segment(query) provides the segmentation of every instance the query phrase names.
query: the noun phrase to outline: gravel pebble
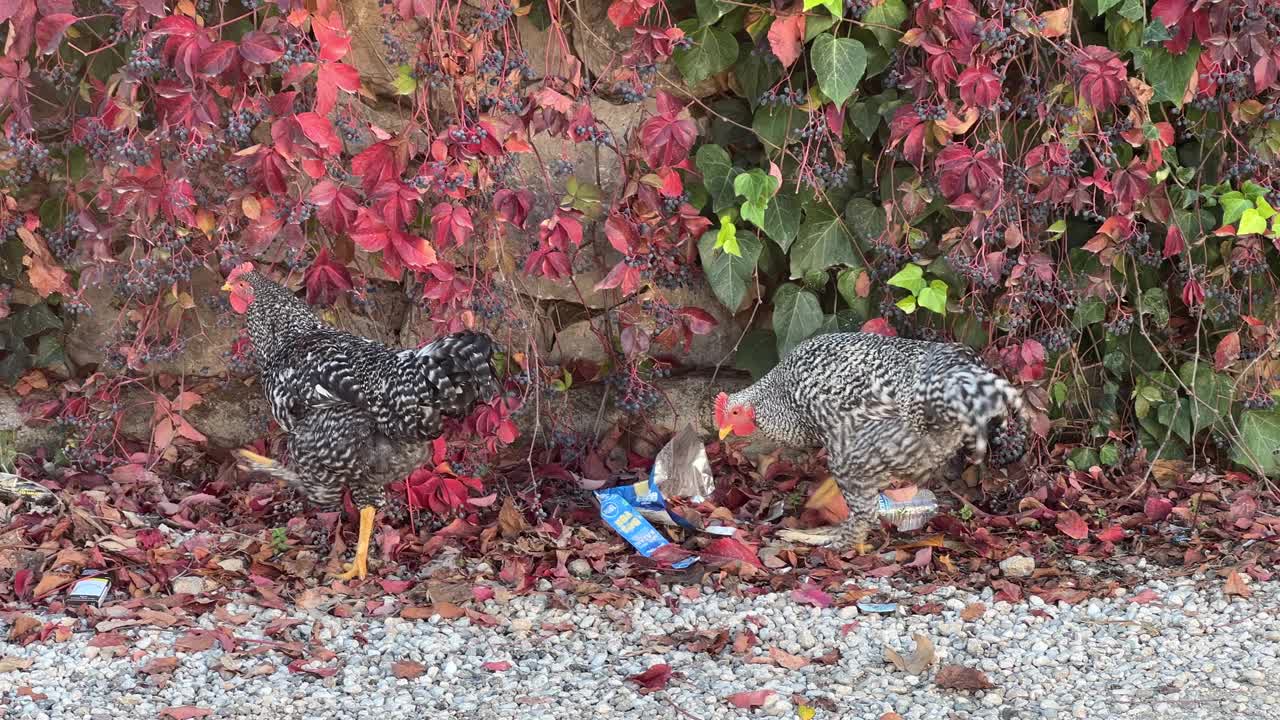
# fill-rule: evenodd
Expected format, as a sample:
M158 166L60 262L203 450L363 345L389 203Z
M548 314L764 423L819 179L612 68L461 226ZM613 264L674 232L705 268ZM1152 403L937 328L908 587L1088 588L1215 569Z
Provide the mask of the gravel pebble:
M923 596L895 590L884 579L861 584L900 604L897 613L875 614L797 604L787 592L742 598L704 590L696 600L685 600L680 587L664 588L666 602L638 599L623 609L565 598L523 597L504 604L492 600L476 608L500 619L497 627L435 617L424 621L358 616L344 619L295 607L284 613L236 601L227 610L254 617L232 631L240 638L262 638L267 623L284 616L304 621L273 637L272 641L310 643L314 636L338 657L304 665L330 677L288 670L291 659L267 645L243 643L231 654L218 646L190 653L173 647L186 628L125 627L115 631L129 639L125 648L88 648L92 636L74 618L45 617L78 630L65 643L0 644L0 655L31 661L31 667L0 673L0 716L7 718L77 720L156 718L164 708L187 705L212 710L218 720L447 717L471 720L619 718L702 718L796 717L801 702L819 706L815 719L876 720L892 710L907 720L1196 719L1275 720L1280 717L1279 582L1254 582L1250 599L1223 597L1220 578L1188 577L1150 582L1157 599L1137 604L1122 596L1079 604L996 601L990 589L977 594L945 587ZM717 655L658 644L653 637L693 629L756 634L760 641L741 656L730 645ZM907 675L884 661L886 645L907 656L918 632L932 639L937 660L920 675ZM946 664L983 670L995 688L984 691L942 690L934 680ZM660 662L680 673L660 692L644 693L628 678ZM768 661L774 649L812 661L838 649L839 660L789 669ZM758 709L736 709L725 700L734 693L773 690ZM178 659L172 674L142 673L146 664L167 656ZM936 615L911 615L904 609L920 602L938 602L944 609ZM978 601L989 609L971 622L961 619L959 610ZM196 625L216 629L217 622L205 614ZM392 666L421 670L397 678Z

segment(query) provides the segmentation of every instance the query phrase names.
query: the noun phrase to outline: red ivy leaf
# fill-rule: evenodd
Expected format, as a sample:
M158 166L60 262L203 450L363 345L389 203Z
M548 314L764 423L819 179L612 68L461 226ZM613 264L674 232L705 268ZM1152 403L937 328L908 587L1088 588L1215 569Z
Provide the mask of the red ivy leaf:
M793 590L791 594L791 599L796 602L802 604L809 604L821 608L827 608L831 606L833 602L832 596L819 588L818 586L812 583L804 583L800 587Z
M981 108L988 108L992 106L1001 98L1001 83L999 78L990 67L984 64L980 64L966 69L960 74L958 81L959 92L962 100L967 106Z
M1056 525L1057 529L1073 539L1080 540L1085 540L1088 536L1088 526L1080 515L1074 511L1068 511L1057 514Z
M242 57L250 62L263 65L270 64L281 58L285 54L278 38L262 31L255 30L248 33L241 39L239 50Z
M864 323L860 329L861 332L878 334L891 337L897 336L896 330L891 326L885 318L874 318Z
M640 243L639 235L632 221L619 213L612 213L606 220L605 229L606 237L614 249L625 255L631 255L635 252Z
M1103 110L1115 105L1128 90L1126 66L1116 53L1103 46L1092 45L1084 48L1077 57L1078 66L1082 75L1079 85L1079 93L1096 109Z
M352 290L353 284L349 271L345 266L335 261L329 254L327 248L322 248L313 262L304 275L304 284L306 288L306 301L311 304L331 305L340 293Z
M470 212L467 208L446 202L440 202L432 209L432 227L436 244L443 247L447 247L451 239L454 245L460 247L469 239L474 229Z
M351 35L346 31L341 14L334 12L327 18L312 16L312 28L320 45L319 59L323 61L337 61L343 58L349 51L351 47Z
M315 112L304 112L294 116L304 135L329 156L335 157L342 151L342 144L329 120L325 117Z
M201 52L199 67L200 74L210 77L218 76L230 67L232 60L236 57L237 49L236 43L229 41L219 41Z
M1166 498L1158 497L1149 497L1144 504L1144 513L1149 520L1153 522L1159 522L1165 519L1172 511L1173 507L1173 503Z
M500 672L508 670L512 667L511 663L506 661L492 661L481 664L483 668L491 672Z
M50 54L56 51L67 29L78 20L77 16L67 13L59 13L45 16L37 23L35 32L37 47L42 54Z
M1168 259L1179 255L1186 249L1185 238L1179 227L1175 223L1169 227L1167 232L1163 250L1163 258Z
M672 675L672 667L667 664L655 664L643 672L627 678L639 685L646 691L654 691L664 689L667 685Z
M1223 370L1238 358L1240 353L1241 347L1240 337L1238 332L1233 331L1225 336L1219 343L1214 355L1215 361L1215 369L1219 371Z
M315 111L326 116L336 104L338 90L340 89L348 93L355 93L360 89L359 72L352 66L334 62L320 64L317 78Z
M657 0L616 0L608 7L607 16L617 29L621 30L636 24L650 8L657 4Z
M527 190L513 191L509 189L503 189L495 193L493 201L494 210L504 221L520 229L525 229L530 210L533 202L533 194Z
M712 332L718 324L717 319L712 315L703 309L691 306L679 308L677 314L692 333L696 335L706 335Z
M800 56L803 50L803 41L806 23L806 15L797 13L792 15L786 15L776 18L771 25L767 35L772 51L785 67L790 67Z
M1100 541L1114 543L1124 539L1126 535L1123 527L1119 525L1114 525L1099 533L1095 533L1095 537Z
M691 118L663 114L652 117L643 124L640 132L646 160L651 167L660 168L678 165L688 158L689 151L697 137L697 126Z
M758 568L764 569L755 550L734 537L721 537L709 543L702 552L703 556L722 560L739 561L752 565Z

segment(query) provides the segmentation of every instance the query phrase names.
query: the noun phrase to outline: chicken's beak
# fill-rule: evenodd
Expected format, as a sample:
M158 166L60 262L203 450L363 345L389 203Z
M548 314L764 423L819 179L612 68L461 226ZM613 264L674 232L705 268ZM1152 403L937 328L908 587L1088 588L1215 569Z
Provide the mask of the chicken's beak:
M221 291L225 292L229 292L233 290L232 286L229 282L225 282L221 288Z
M730 435L733 431L731 426L727 426L719 428L719 437L722 441Z

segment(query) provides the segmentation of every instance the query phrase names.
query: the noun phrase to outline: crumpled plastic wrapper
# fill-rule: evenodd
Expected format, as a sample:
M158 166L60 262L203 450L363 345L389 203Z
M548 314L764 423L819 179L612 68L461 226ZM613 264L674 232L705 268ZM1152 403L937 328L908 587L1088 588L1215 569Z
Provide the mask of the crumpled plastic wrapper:
M702 438L692 425L688 424L676 434L656 456L652 473L652 479L665 497L688 497L695 503L701 502L714 490L715 482Z

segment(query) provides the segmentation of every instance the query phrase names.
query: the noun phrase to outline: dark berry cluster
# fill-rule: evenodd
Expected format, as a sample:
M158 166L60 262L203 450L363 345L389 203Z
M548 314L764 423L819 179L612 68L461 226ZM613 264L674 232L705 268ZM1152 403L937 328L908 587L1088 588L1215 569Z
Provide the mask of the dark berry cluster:
M601 128L594 125L579 125L574 128L575 135L579 142L588 142L600 146L612 146L613 140L611 131L606 128Z
M675 197L662 197L663 209L668 215L674 215L678 214L681 207L690 201L690 194L686 191Z
M277 73L284 75L294 66L301 64L316 61L316 54L311 48L308 41L299 33L289 33L284 36L285 49L282 57L273 63L273 68Z
M7 147L3 150L4 164L10 165L10 169L0 176L0 186L8 188L18 188L29 183L36 175L45 175L52 166L48 148L32 138L23 136L10 136L7 140Z
M988 463L994 467L1004 467L1014 464L1025 455L1027 447L1026 431L1023 423L1000 423L989 431L989 440Z
M411 59L409 54L401 40L396 35L392 33L388 27L384 27L382 31L382 41L386 54L386 59L389 65L396 67L409 64Z
M472 294L470 306L473 311L482 318L486 320L494 320L503 316L509 308L503 298L493 295L482 297Z
M487 10L481 11L478 15L478 23L480 31L493 32L499 30L511 21L514 14L510 6L504 2L500 2L491 10Z
M1106 328L1108 332L1115 336L1122 336L1127 334L1131 329L1135 320L1133 313L1123 312L1118 312L1113 319L1106 323Z
M846 15L855 20L861 20L871 8L873 3L869 0L844 0L844 5L846 9Z
M1205 290L1205 305L1209 318L1217 324L1222 325L1238 321L1241 307L1241 296L1239 292L1219 285L1209 285Z
M569 160L562 158L556 158L549 163L549 170L553 177L565 177L574 173L574 164Z
M1055 354L1066 350L1071 344L1071 335L1065 328L1059 327L1055 327L1043 331L1036 336L1038 340L1048 353Z
M154 77L160 74L164 68L160 58L162 47L161 43L153 43L148 45L139 45L134 47L125 66L125 71L135 79L144 80Z
M66 215L62 226L48 235L47 242L50 250L59 261L65 263L71 256L77 244L83 233L78 221L77 213L69 211Z
M813 186L824 189L832 189L844 186L849 180L851 168L848 164L842 164L834 167L825 160L819 160L810 167L807 174L808 179Z
M238 149L242 149L251 145L251 134L254 128L262 119L260 114L246 108L229 114L226 135L226 139Z
M1270 410L1277 406L1277 402L1274 396L1267 394L1258 394L1247 398L1243 402L1243 407L1248 410Z
M925 121L940 121L945 120L948 114L946 108L939 104L932 104L926 101L920 100L913 103L913 109L918 119Z
M660 399L656 388L631 374L611 373L606 378L606 384L612 391L615 400L622 411L631 415L639 414L657 405Z
M782 87L770 89L766 91L759 97L757 101L759 105L789 105L796 106L804 104L807 100L807 96L806 92L797 88Z

